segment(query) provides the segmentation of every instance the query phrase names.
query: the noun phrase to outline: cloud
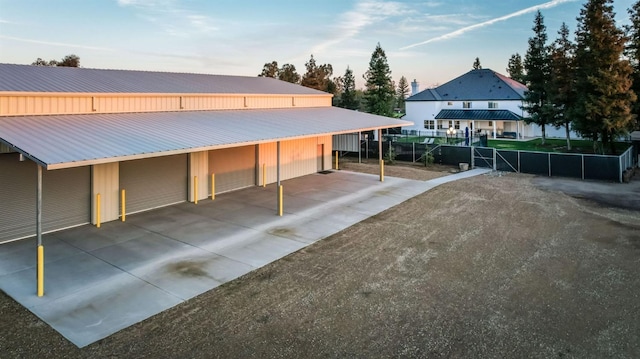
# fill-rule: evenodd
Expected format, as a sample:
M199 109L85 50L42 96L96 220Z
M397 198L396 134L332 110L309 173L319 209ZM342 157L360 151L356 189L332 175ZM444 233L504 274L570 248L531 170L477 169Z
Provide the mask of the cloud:
M420 42L402 47L400 50L405 50L434 42L448 40L462 35L468 32L491 25L495 23L507 20L511 18L520 16L543 9L555 7L564 3L574 2L579 0L553 0L545 3L520 10L509 14L459 29L452 32Z
M359 1L352 10L346 12L340 15L340 20L334 31L334 36L318 44L311 49L311 54L321 53L328 48L358 35L364 29L391 17L399 16L403 16L411 12L405 5L399 2L393 1L366 0L364 1Z
M175 0L117 0L118 5L125 7L131 7L136 9L141 13L140 16L146 20L164 28L169 35L187 37L193 34L208 34L219 30L215 20L212 18L180 7Z
M103 47L91 46L82 45L66 43L47 41L30 39L14 37L10 36L0 35L0 38L3 39L21 42L52 46L61 47L75 48L80 49L94 50L103 51L116 51L115 49Z

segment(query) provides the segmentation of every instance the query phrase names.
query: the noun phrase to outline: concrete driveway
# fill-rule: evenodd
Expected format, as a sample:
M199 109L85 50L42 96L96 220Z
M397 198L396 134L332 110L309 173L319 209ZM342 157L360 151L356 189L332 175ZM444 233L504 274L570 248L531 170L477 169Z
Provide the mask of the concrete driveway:
M77 346L85 346L309 245L443 183L487 172L479 169L424 182L388 177L380 183L377 176L343 171L311 175L283 182L284 190L284 217L276 216L276 186L254 187L217 196L214 201L204 200L198 204L186 203L128 216L126 222L108 222L98 228L88 225L45 235L43 241L45 252L45 297L36 297L35 238L0 245L0 289L34 313Z

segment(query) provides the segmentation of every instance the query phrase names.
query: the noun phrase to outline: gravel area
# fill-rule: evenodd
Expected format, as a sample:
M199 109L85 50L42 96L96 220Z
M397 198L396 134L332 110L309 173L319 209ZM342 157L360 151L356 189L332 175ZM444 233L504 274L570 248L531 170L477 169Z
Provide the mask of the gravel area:
M440 186L302 250L82 349L75 347L25 309L0 292L0 358L54 357L61 358L131 357L168 358L300 358L331 357L386 358L391 357L428 358L556 358L640 358L640 208L619 208L587 199L584 193L578 198L542 184L537 176L495 173L457 181ZM436 178L451 169L396 165L386 167L386 174L419 179ZM376 173L376 166L344 163L344 168Z

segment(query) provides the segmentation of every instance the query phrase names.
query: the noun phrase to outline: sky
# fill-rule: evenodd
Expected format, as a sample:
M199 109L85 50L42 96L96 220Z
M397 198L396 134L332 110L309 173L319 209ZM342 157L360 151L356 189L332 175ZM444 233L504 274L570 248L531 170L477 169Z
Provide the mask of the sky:
M293 63L300 74L305 73L305 64L312 54L318 64L332 64L335 76L343 75L348 65L353 71L359 88L364 86L363 75L367 70L372 53L379 42L385 51L394 81L405 75L408 81L416 80L422 89L444 83L471 70L475 57L479 58L482 66L504 74L511 54L526 54L536 11L542 12L550 41L554 40L563 21L574 33L580 11L586 0L396 0L151 0L0 0L0 63L30 64L38 58L58 60L71 53L80 56L81 67L257 76L266 62ZM618 27L629 23L627 11L635 0L613 0Z

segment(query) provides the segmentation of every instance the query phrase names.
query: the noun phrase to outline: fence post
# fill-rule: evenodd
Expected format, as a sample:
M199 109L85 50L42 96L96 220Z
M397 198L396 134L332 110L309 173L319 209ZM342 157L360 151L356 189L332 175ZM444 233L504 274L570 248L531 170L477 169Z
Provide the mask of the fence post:
M582 164L582 180L586 179L585 178L585 165L584 154L581 154Z
M412 163L415 163L415 142L412 142Z
M497 169L497 149L495 148L493 148L493 170L496 171Z
M517 151L518 161L518 173L521 173L520 154L520 150Z
M548 176L550 177L552 176L551 165L551 154L549 151L548 156Z
M623 183L623 170L624 172L623 165L622 156L620 156L619 159L619 183Z
M470 169L476 168L475 167L474 149L474 146L470 146L470 151L471 155L470 160Z

